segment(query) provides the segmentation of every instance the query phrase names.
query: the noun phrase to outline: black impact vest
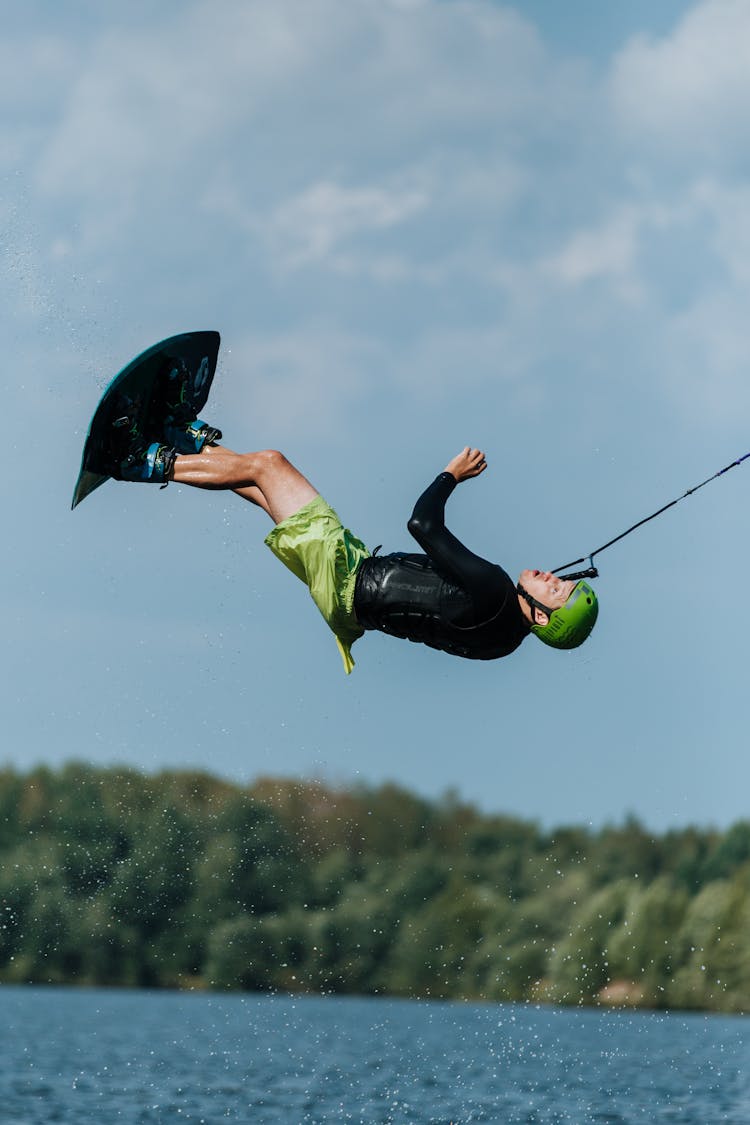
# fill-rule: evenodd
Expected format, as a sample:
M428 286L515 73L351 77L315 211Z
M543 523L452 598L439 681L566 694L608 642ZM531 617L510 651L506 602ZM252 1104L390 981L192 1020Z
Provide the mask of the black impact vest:
M472 599L466 590L441 576L425 554L396 553L364 559L358 571L355 590L354 611L358 622L365 630L378 630L393 636L425 644L453 655L470 659L490 660L506 656L515 650L529 633L529 627L519 607L514 584L501 568L497 568L507 580L507 592L494 613L485 620L475 621Z

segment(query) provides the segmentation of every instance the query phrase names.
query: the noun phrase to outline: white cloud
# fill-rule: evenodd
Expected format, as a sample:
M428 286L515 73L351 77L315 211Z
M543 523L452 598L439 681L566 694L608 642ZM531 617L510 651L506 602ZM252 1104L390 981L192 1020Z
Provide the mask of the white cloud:
M688 293L683 278L692 245L720 265L729 298L746 283L744 191L729 179L674 162L663 176L673 134L688 152L690 106L737 121L731 96L745 80L743 66L716 62L732 36L743 37L744 7L728 0L699 3L668 38L633 40L604 79L546 46L522 12L484 0L222 0L204 1L172 6L153 23L90 32L86 41L54 40L31 58L29 116L41 142L29 165L38 203L50 227L42 232L50 270L103 279L121 302L119 316L159 325L165 319L217 319L228 334L247 339L247 359L260 373L260 414L286 409L303 421L332 386L343 402L353 402L372 373L367 361L391 333L390 353L411 356L411 364L395 365L403 389L448 384L462 365L474 386L495 387L498 367L544 392L548 357L585 339L604 347L609 334L629 318L628 346L636 354L641 332L666 338L668 319L717 291L717 280L696 276ZM719 129L717 152L731 148ZM708 312L694 322L709 331ZM691 75L698 56L706 73Z
M177 205L206 191L218 156L230 187L256 219L278 207L277 199L296 199L320 184L389 184L415 166L445 166L442 193L451 198L454 178L466 188L471 167L478 182L477 144L489 166L510 165L525 131L544 134L569 101L580 97L581 83L569 66L553 64L531 26L513 12L478 0L452 5L429 2L406 5L367 0L341 4L341 0L222 0L220 20L215 3L199 2L179 8L156 29L135 27L97 35L78 55L74 73L54 93L36 161L36 183L47 200L74 200L100 239L104 233L93 214L107 212L113 232L143 206ZM33 59L26 85L51 90L45 58ZM314 237L320 237L323 200L307 201ZM376 174L361 175L367 164Z
M745 183L735 185L711 179L702 179L696 184L692 194L695 206L705 214L710 222L710 240L715 253L726 269L729 281L744 289L750 286L750 187Z
M748 375L750 368L750 337L747 331L747 315L748 293L719 292L706 294L693 303L684 313L672 317L665 323L662 338L662 372L669 392L681 414L693 419L700 419L705 427L709 424L726 426L726 422L746 418L750 402Z
M624 206L596 228L579 230L571 235L561 250L541 264L541 271L564 284L579 284L591 280L612 277L632 283L637 251L638 238L643 220L642 216L633 206Z
M229 444L247 442L246 420L250 420L257 448L275 447L291 435L313 431L320 440L330 439L361 397L366 387L373 347L368 340L330 329L307 327L276 334L243 333L224 355L223 364L231 370L231 375L223 384L227 398L227 417L240 419L243 429L239 432L219 420Z
M305 264L328 258L346 238L361 232L382 231L401 223L427 206L428 200L422 191L405 189L401 191L376 187L346 188L328 180L313 185L300 195L284 202L275 208L264 224L264 234L268 239L274 255L279 254L284 264L295 265Z
M661 39L636 38L617 56L612 75L612 92L616 113L636 146L656 141L666 159L677 154L710 156L730 165L738 158L744 163L747 140L747 107L750 96L750 7L745 0L704 0L688 12L672 34ZM741 144L742 151L733 150L733 144Z

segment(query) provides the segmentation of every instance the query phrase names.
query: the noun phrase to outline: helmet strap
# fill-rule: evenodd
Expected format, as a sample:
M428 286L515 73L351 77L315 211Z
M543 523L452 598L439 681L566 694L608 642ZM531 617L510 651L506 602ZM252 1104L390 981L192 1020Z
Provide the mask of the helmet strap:
M540 602L527 592L520 582L516 586L517 591L524 599L528 604L532 612L532 625L539 627L534 619L534 609L539 609L548 617L548 624L552 614L556 611Z

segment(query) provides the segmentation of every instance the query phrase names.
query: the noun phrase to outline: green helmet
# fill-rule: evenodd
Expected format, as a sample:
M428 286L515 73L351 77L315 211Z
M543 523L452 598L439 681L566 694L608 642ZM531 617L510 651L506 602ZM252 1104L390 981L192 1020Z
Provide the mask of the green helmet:
M546 609L549 620L547 626L533 625L530 630L544 643L558 649L571 649L577 647L585 641L593 628L598 616L598 602L595 592L585 580L579 580L563 606L554 610Z

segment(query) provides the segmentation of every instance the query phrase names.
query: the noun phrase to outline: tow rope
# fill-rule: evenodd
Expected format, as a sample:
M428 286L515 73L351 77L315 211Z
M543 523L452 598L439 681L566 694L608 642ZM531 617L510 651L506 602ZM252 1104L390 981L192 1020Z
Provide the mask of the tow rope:
M607 549L647 523L659 516L675 505L733 468L741 464L750 457L750 451L723 468L699 484L689 489L680 496L666 504L654 513L642 519L591 553L555 569L551 572L556 574L589 559L589 567L583 570L561 575L563 580L575 580L583 578L597 578L599 573L593 561L595 556Z

